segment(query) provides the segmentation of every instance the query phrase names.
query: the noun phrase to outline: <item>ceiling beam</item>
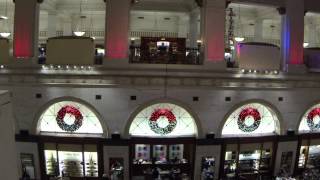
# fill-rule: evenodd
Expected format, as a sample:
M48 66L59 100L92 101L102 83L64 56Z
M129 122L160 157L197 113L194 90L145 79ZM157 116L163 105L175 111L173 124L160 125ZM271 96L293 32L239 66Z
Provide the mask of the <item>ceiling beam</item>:
M249 4L247 3L251 4L262 5L268 6L281 7L285 5L285 0L229 0L230 2L235 3L240 3Z

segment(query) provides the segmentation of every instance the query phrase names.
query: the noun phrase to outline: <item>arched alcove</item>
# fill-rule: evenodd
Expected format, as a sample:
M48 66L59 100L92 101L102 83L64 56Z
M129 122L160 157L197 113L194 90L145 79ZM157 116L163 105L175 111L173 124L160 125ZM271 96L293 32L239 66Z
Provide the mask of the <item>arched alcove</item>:
M275 110L268 105L264 103L257 101L243 103L235 108L227 115L222 128L221 133L221 137L236 136L262 136L280 134L280 125L279 118Z
M60 98L50 102L43 108L41 112L37 117L37 127L36 132L41 135L45 135L66 136L70 135L87 136L101 136L106 135L106 129L102 122L101 124L101 119L97 112L88 104L79 100L72 98Z
M307 110L303 115L299 124L298 131L300 133L319 133L320 131L320 105L319 103L315 105L314 105Z
M196 123L195 119L187 109L181 106L174 103L162 101L147 105L137 111L134 115L128 129L129 133L129 136L136 137L194 137L198 136L198 127Z

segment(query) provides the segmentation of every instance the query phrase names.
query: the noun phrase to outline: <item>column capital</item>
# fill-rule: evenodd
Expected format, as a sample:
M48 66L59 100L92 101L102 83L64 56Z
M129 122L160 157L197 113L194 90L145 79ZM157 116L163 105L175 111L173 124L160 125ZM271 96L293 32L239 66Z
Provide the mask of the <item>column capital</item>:
M278 13L281 15L287 14L286 13L286 8L284 7L281 7L277 8Z

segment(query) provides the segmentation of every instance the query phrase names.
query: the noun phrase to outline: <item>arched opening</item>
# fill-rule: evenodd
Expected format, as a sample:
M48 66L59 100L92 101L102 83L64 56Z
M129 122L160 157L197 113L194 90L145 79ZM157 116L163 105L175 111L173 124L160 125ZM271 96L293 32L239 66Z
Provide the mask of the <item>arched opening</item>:
M299 157L298 161L296 165L297 169L297 173L300 174L304 172L307 169L312 171L318 169L319 167L318 161L320 157L320 141L318 133L320 132L320 105L319 103L310 107L303 115L299 124L298 131L298 133L303 134L301 137L299 144Z
M302 117L302 118L299 125L298 132L301 133L316 133L320 132L320 104L316 104L307 110Z
M173 168L179 170L179 174L185 174L186 176L191 178L193 175L193 171L195 142L194 138L198 136L198 127L195 119L187 108L185 108L175 103L171 103L171 101L160 101L147 104L136 112L132 117L128 129L129 134L134 142L131 146L131 155L130 169L132 178L143 176L147 167L157 167L160 172L164 172L169 171Z
M98 143L94 140L89 143L79 138L88 137L102 137L107 134L97 112L88 104L74 98L63 97L54 100L47 105L38 117L37 132L41 136L47 136L43 143L43 149L42 151L46 170L44 175L46 179L52 177L60 177L67 176L72 178L89 177L101 177L103 172L98 168L102 166L103 161L99 161L99 157L103 155L98 150Z
M55 135L60 136L75 135L79 135L79 136L83 135L102 136L104 132L102 126L98 117L95 112L85 105L81 103L74 101L60 101L50 105L41 115L39 119L38 128L38 132L42 135Z
M258 100L256 101L245 102L235 107L226 117L227 117L222 127L221 136L225 139L224 149L222 157L224 161L222 175L223 178L232 177L244 177L250 179L256 179L258 173L265 179L271 179L271 175L273 170L272 166L273 166L276 153L275 149L276 139L271 136L280 134L280 125L278 117L275 110L270 107L272 106ZM245 138L241 138L235 141L234 138L226 138L229 137L247 137Z
M224 124L222 129L222 133L221 133L223 137L234 136L262 136L280 134L280 125L278 117L274 110L272 110L269 106L259 103L255 102L253 103L249 103L241 106L237 108L229 115Z
M158 103L149 106L140 111L134 118L130 126L129 131L129 135L133 137L194 137L198 135L198 130L197 126L193 117L187 110L182 107L175 104L169 103Z

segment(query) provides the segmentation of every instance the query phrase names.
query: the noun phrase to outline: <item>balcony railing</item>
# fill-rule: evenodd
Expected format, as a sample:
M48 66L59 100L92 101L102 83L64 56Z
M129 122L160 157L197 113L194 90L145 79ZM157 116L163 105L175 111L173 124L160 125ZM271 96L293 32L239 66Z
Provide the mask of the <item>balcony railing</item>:
M169 50L163 50L155 49L151 50L147 49L143 49L142 50L140 46L130 46L130 52L129 59L130 63L136 63L157 64L187 64L198 65L202 63L201 60L201 54L199 49L197 48L186 48L185 51L180 52Z

